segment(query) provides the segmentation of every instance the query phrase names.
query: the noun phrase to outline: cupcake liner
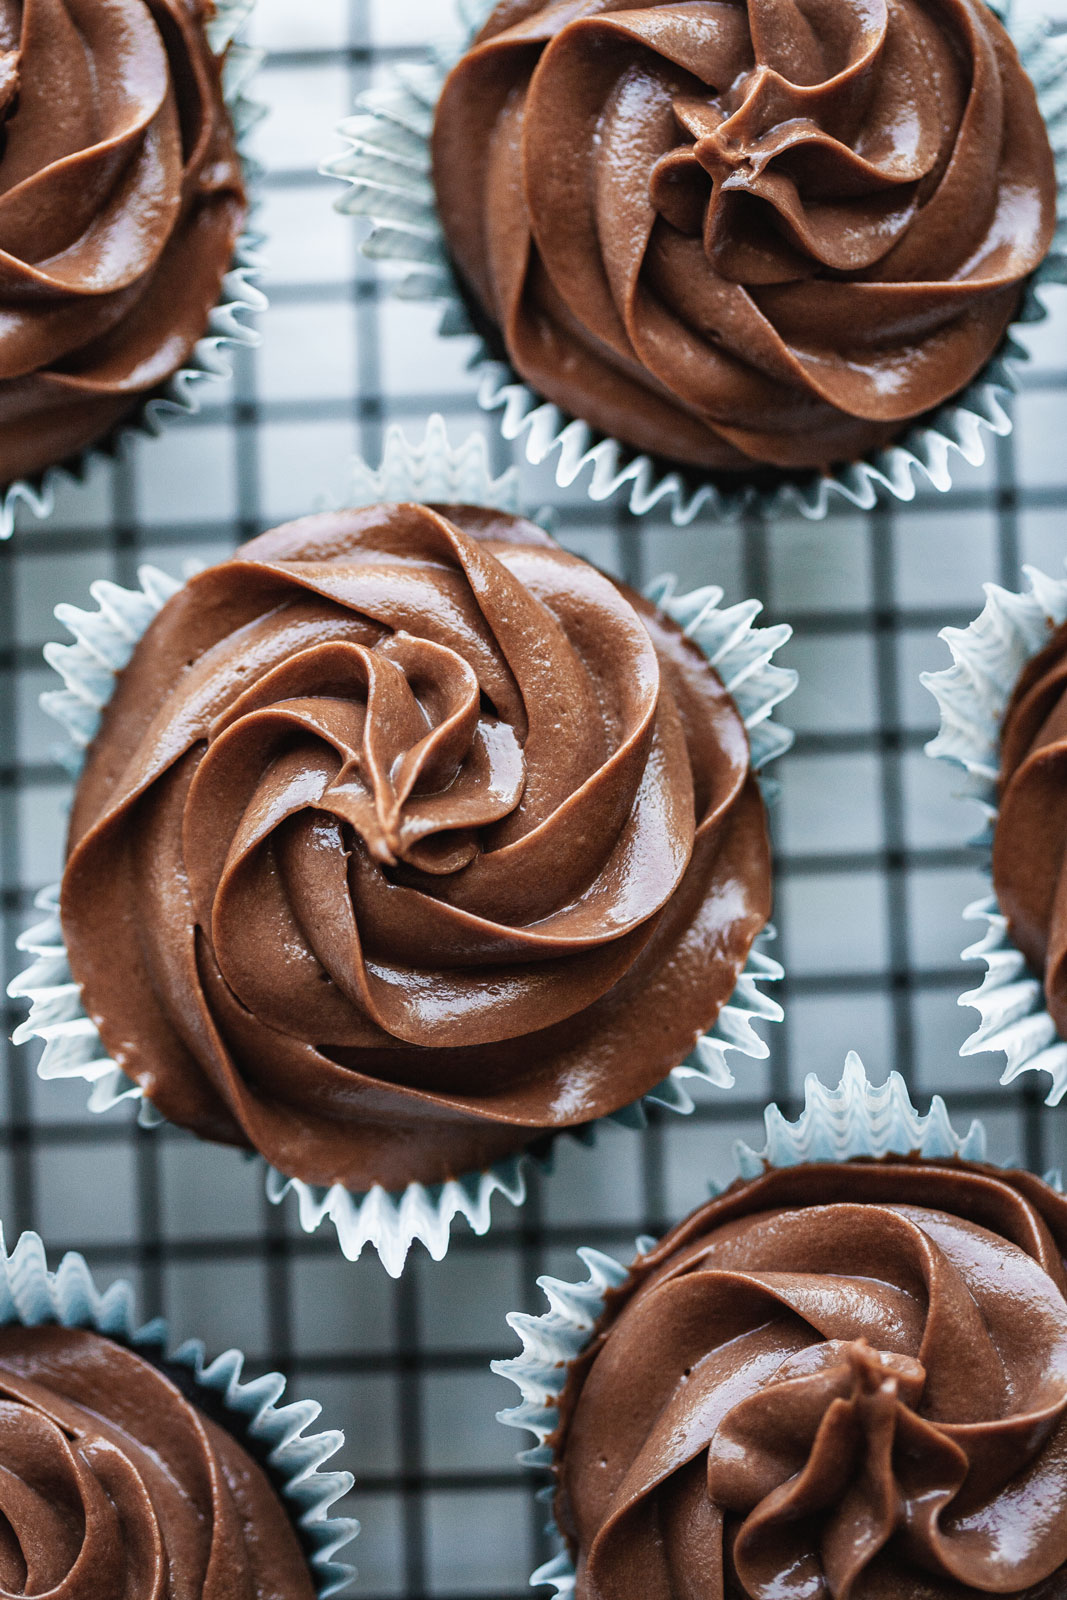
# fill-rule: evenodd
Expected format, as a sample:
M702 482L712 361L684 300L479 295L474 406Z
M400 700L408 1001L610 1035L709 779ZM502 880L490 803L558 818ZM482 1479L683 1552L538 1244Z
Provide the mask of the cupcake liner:
M325 1600L348 1586L356 1570L336 1557L360 1530L353 1519L331 1516L331 1507L351 1489L354 1480L348 1472L322 1470L345 1442L339 1431L309 1432L322 1410L316 1402L280 1403L287 1381L277 1372L242 1381L244 1354L232 1349L209 1362L201 1341L187 1341L172 1353L166 1351L167 1327L161 1318L142 1326L137 1320L133 1290L120 1280L101 1293L83 1256L68 1252L54 1272L49 1270L44 1246L37 1233L24 1233L9 1254L0 1228L0 1326L15 1324L30 1327L51 1324L92 1330L138 1351L156 1365L189 1370L192 1386L211 1396L213 1411L226 1413L231 1432L265 1467L287 1507L308 1556L319 1600Z
M1013 593L993 584L985 584L986 604L980 616L965 630L946 628L938 635L949 645L954 665L940 672L922 674L922 682L936 698L941 712L941 731L926 746L927 755L961 766L968 776L963 796L978 803L986 823L975 843L989 866L991 841L996 820L1001 721L1022 669L1048 643L1051 632L1067 619L1067 583L1024 566L1030 592ZM1057 1105L1067 1091L1067 1041L1062 1040L1046 1007L1043 986L1012 941L994 893L964 909L963 918L987 923L983 937L963 951L963 959L984 961L988 970L980 986L962 995L958 1003L976 1008L982 1021L960 1050L963 1056L1001 1050L1008 1060L1000 1082L1007 1084L1029 1071L1047 1072L1052 1079L1046 1103Z
M183 366L166 383L139 403L131 415L120 421L102 441L28 479L16 479L0 491L0 541L12 536L20 503L41 521L53 513L56 489L65 477L82 482L95 459L113 457L127 434L158 436L168 418L179 413L190 417L200 410L200 389L212 381L231 377L231 366L225 354L227 348L257 346L260 335L242 319L262 312L269 303L255 281L261 273L261 237L247 225L236 243L231 267L222 281L219 300L209 317L207 328ZM223 75L224 96L236 132L237 146L249 191L250 213L254 208L259 166L249 152L249 135L267 110L246 96L246 88L261 59L261 52L234 41L255 6L255 0L215 0L215 15L206 24L207 38L216 56L226 53Z
M309 1234L329 1220L345 1256L355 1261L367 1244L376 1250L390 1275L400 1276L411 1243L420 1239L435 1261L446 1254L453 1220L462 1215L476 1234L487 1232L496 1193L518 1206L525 1199L528 1164L532 1159L548 1171L552 1160L550 1136L535 1142L538 1154L525 1151L481 1171L438 1185L411 1184L399 1194L377 1187L360 1196L341 1187L317 1188L267 1167L267 1194L274 1203L294 1192L300 1224ZM153 568L143 567L137 591L101 579L92 585L93 612L61 603L54 614L74 636L74 644L48 644L44 655L66 686L41 695L42 708L60 722L68 736L62 759L75 775L115 683L148 624L181 583ZM162 1120L108 1054L81 1003L80 989L70 970L59 917L59 885L44 890L35 901L45 919L20 937L17 947L33 956L32 964L8 986L10 996L30 1001L29 1019L16 1030L14 1042L45 1041L38 1071L42 1078L81 1078L91 1085L89 1110L102 1112L125 1100L138 1099L143 1122ZM788 625L757 629L758 601L722 607L722 591L714 586L679 595L672 579L663 577L647 592L706 654L742 714L757 772L790 747L793 735L773 720L774 708L796 688L796 673L773 665L774 652L792 635ZM514 469L494 480L483 435L475 434L454 450L441 417L433 417L422 444L410 445L398 427L389 429L379 470L357 461L352 472L350 505L373 504L385 497L518 508L518 482ZM727 1052L763 1060L770 1051L753 1026L755 1020L781 1021L782 1009L760 987L785 975L765 948L775 935L770 927L758 938L729 1002L689 1058L640 1101L601 1120L643 1127L648 1106L660 1105L684 1115L694 1109L686 1081L697 1077L726 1090L734 1083ZM598 1123L566 1131L586 1143L593 1143Z
M1012 4L991 6L1006 25L1035 86L1056 159L1058 228L1049 255L1028 282L1018 315L992 360L960 395L908 427L896 443L834 473L801 474L766 489L711 481L697 469L669 468L617 439L606 437L536 394L480 337L470 363L478 376L478 405L498 414L501 433L508 441L521 440L527 460L537 466L555 454L555 482L566 489L587 473L586 493L595 502L625 493L631 513L640 517L661 506L678 526L688 525L701 513L723 518L751 511L821 520L837 498L864 510L887 498L910 502L923 479L942 492L951 486L954 455L977 467L986 460L986 433L1005 437L1013 428L1005 403L1018 388L1017 369L1030 355L1012 334L1016 326L1043 320L1049 314L1040 293L1043 285L1067 280L1067 37L1053 32L1050 22L1016 19ZM397 68L386 85L359 96L356 113L337 130L348 147L320 169L352 186L336 204L340 211L369 220L371 227L363 246L366 256L406 268L395 290L402 298L437 303L441 309L439 332L445 337L478 335L453 272L435 204L431 175L430 139L435 108L448 69L462 52L453 45L434 50L430 66ZM491 10L495 0L457 0L463 41L468 44Z
M953 1130L943 1099L935 1096L926 1116L913 1107L904 1079L894 1071L883 1085L871 1085L857 1053L849 1053L838 1088L828 1088L813 1073L805 1079L805 1107L795 1123L790 1123L774 1103L765 1110L766 1145L758 1152L739 1140L735 1147L736 1170L723 1184L709 1177L709 1192L713 1197L738 1178L753 1180L770 1168L784 1168L808 1163L915 1154L931 1159L959 1158L978 1162L987 1160L984 1127L976 1121L962 1137ZM587 1280L573 1283L546 1276L537 1279L550 1308L539 1315L512 1313L506 1319L524 1346L518 1357L492 1362L492 1371L511 1380L520 1389L520 1404L497 1414L501 1423L531 1432L537 1443L518 1457L523 1464L540 1470L551 1467L555 1455L549 1441L559 1424L559 1402L571 1364L586 1346L604 1309L608 1292L626 1282L630 1269L597 1249L583 1248L576 1251L587 1271ZM530 1586L551 1585L559 1597L573 1596L576 1572L566 1547L531 1575ZM657 1242L648 1237L636 1240L636 1254L643 1254Z

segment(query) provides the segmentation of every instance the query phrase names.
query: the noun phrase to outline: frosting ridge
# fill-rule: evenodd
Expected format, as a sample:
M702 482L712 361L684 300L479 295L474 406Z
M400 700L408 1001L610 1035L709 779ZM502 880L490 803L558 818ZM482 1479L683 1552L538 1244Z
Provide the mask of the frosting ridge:
M60 911L72 968L108 1051L170 1121L260 1150L281 1171L309 1182L396 1188L478 1170L550 1131L587 1122L640 1098L686 1057L729 998L771 904L765 815L741 717L707 660L667 618L521 519L474 508L394 505L313 517L262 536L184 586L150 627L120 678L86 762L72 816Z
M885 444L911 420L962 390L991 357L1017 307L1021 285L1050 248L1055 220L1056 174L1036 98L1005 30L981 0L547 0L501 0L444 86L434 126L434 177L442 225L455 264L482 317L497 330L513 366L541 395L641 450L710 470L824 467Z
M557 1519L576 1558L578 1600L616 1600L639 1591L672 1600L877 1600L942 1600L980 1592L1052 1600L1067 1559L1067 1201L1030 1175L958 1162L891 1160L770 1170L762 1179L736 1184L639 1257L628 1281L612 1292L592 1342L573 1365L562 1399L556 1437Z

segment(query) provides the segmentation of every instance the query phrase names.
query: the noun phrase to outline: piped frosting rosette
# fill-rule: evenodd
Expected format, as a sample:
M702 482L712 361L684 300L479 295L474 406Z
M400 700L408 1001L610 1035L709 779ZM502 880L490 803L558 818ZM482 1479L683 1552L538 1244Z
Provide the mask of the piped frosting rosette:
M816 28L805 10L684 4L519 3L493 7L480 0L462 7L466 53L449 77L454 48L436 65L368 93L341 130L349 149L323 169L353 186L339 206L372 222L367 254L408 265L400 293L442 303L442 334L478 333L479 401L536 464L552 456L561 487L587 473L591 499L626 493L637 515L662 505L683 525L705 508L724 514L752 508L822 517L834 496L868 508L884 493L909 501L920 478L947 489L954 455L980 464L987 432L1011 431L1004 405L1022 349L1005 330L1046 315L1035 288L1062 275L1063 179L1052 171L1046 131L1063 170L1065 45L1045 27L1005 18L1020 60L981 0L940 8L823 6Z
M940 635L952 652L953 666L922 677L941 711L941 731L927 746L928 755L962 768L967 777L963 797L976 803L985 820L975 844L991 867L993 892L965 909L964 917L987 924L984 936L964 950L964 959L984 961L987 971L981 985L959 999L979 1012L981 1023L961 1048L963 1056L993 1051L1005 1054L1004 1084L1031 1070L1049 1075L1048 1104L1058 1104L1067 1090L1067 980L1065 976L1067 897L1063 873L1067 834L1063 731L1067 582L1027 566L1028 589L1018 594L987 583L985 608L968 629L945 628Z
M227 1600L236 1595L325 1600L347 1587L355 1572L339 1555L358 1532L358 1523L330 1512L353 1485L350 1473L324 1469L345 1441L341 1432L312 1430L322 1408L314 1402L284 1402L285 1379L277 1373L243 1379L244 1356L234 1349L209 1361L199 1340L169 1352L164 1322L138 1323L131 1287L119 1281L100 1292L83 1257L67 1253L53 1273L38 1235L26 1233L9 1253L0 1236L0 1408L3 1416L0 1485L5 1534L0 1549L0 1585L10 1594L54 1594L77 1600L151 1600L193 1592L207 1600ZM279 1521L279 1500L293 1526Z
M258 241L247 225L248 188L256 169L242 147L261 113L244 93L259 56L235 40L251 9L251 0L107 0L12 0L0 8L0 188L0 539L11 535L20 502L42 519L51 513L59 471L82 476L96 451L111 452L127 428L156 434L168 414L197 412L204 382L230 376L225 348L256 342L245 317L266 305L256 283Z
M836 1090L808 1077L803 1111L795 1125L770 1106L763 1150L737 1146L737 1178L660 1240L642 1239L629 1269L594 1250L579 1251L589 1278L576 1284L542 1278L549 1311L509 1316L524 1352L493 1367L518 1385L522 1401L500 1419L535 1435L524 1461L554 1474L553 1503L563 1549L530 1580L578 1600L621 1600L626 1594L788 1600L906 1594L927 1600L993 1593L1041 1600L1058 1592L1067 1558L1067 1205L1057 1185L986 1164L983 1128L957 1135L939 1098L919 1116L898 1074L875 1088L853 1054Z
M757 771L790 742L771 715L796 678L771 662L789 629L753 629L756 602L724 609L716 589L681 597L663 580L650 602L622 589L514 514L515 478L491 479L480 437L452 452L437 418L419 450L392 432L380 474L358 468L352 509L278 529L184 586L147 571L139 593L94 585L97 613L58 608L78 642L47 652L68 686L44 702L90 756L77 790L62 897L45 895L49 920L23 939L36 961L11 989L32 1001L20 1038L44 1038L41 1074L90 1080L94 1110L136 1094L167 1120L267 1157L271 1198L295 1189L306 1229L329 1218L350 1258L370 1242L395 1273L417 1237L439 1258L457 1212L484 1233L494 1192L522 1201L526 1154L566 1130L588 1140L602 1117L640 1125L648 1102L689 1110L688 1076L729 1087L728 1051L766 1055L752 1021L781 1015L758 985L781 974L764 949L771 868Z

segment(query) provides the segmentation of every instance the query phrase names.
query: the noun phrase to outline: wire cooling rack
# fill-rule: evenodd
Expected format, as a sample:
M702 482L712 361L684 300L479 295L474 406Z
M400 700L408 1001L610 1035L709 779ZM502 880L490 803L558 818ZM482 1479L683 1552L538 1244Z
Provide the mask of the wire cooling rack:
M613 1129L593 1154L564 1143L551 1181L537 1180L522 1212L501 1205L487 1240L459 1231L446 1262L435 1266L419 1249L397 1285L372 1257L346 1264L329 1236L304 1237L289 1210L267 1205L258 1166L169 1130L143 1132L122 1112L90 1119L81 1086L38 1082L33 1049L8 1050L0 1091L0 1213L9 1237L36 1226L53 1249L80 1248L102 1275L132 1278L146 1314L166 1313L176 1334L244 1348L255 1366L281 1366L348 1436L343 1462L357 1477L348 1510L362 1519L356 1597L517 1597L545 1555L544 1512L514 1461L518 1437L493 1419L514 1393L487 1365L515 1348L504 1313L538 1304L538 1273L572 1275L579 1243L626 1253L638 1231L657 1232L704 1196L707 1175L727 1170L734 1139L758 1140L765 1099L795 1104L806 1071L836 1082L847 1048L858 1048L874 1078L898 1067L921 1097L944 1091L958 1123L982 1114L994 1156L1048 1169L1067 1150L1067 1112L1044 1109L1041 1084L999 1088L1000 1058L957 1056L977 1017L955 1001L977 978L958 956L975 931L959 913L984 887L967 839L977 817L952 798L953 776L921 753L936 720L918 673L948 662L936 630L974 617L986 579L1017 586L1023 560L1059 572L1067 551L1067 318L1062 307L1036 330L1014 437L998 444L986 469L958 470L955 490L870 516L837 512L824 524L700 526L684 532L558 491L545 473L523 473L529 504L553 503L564 543L636 584L672 569L686 586L715 581L732 601L755 595L797 635L782 657L803 676L784 718L798 731L776 815L779 952L788 969L786 1024L769 1030L770 1060L739 1065L735 1091L706 1093L692 1118L660 1117L645 1137ZM0 553L0 865L4 982L20 964L14 938L33 918L33 893L58 876L68 785L54 758L55 731L37 708L56 601L84 603L93 578L130 582L145 560L171 571L224 556L236 542L343 491L351 451L377 458L385 425L395 419L420 434L428 411L444 412L454 439L481 425L463 341L437 341L430 312L394 301L357 252L355 227L330 209L338 187L315 174L355 96L442 28L443 0L260 0L253 35L268 54L257 88L273 112L260 134L270 303L261 350L239 354L232 387L212 392L204 411L65 490L48 525L26 525ZM4 1033L22 1017L9 1005Z

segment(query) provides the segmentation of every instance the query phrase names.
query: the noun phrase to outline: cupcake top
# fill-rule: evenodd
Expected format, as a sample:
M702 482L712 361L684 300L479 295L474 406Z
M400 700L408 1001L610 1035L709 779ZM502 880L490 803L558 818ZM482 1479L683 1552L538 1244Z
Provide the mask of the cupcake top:
M0 1589L5 1594L62 1596L64 1600L272 1600L313 1600L315 1588L291 1521L261 1468L232 1436L199 1411L162 1372L131 1351L92 1332L53 1326L30 1328L0 1328Z
M4 0L0 14L0 482L31 475L84 449L182 366L206 328L246 213L242 179L216 61L203 30L214 9L209 0L55 0L46 5Z
M1052 154L1033 90L1007 34L983 0L845 0L642 3L620 9L612 0L501 0L444 86L434 129L434 178L447 245L479 315L498 334L516 371L542 395L630 446L705 469L817 468L861 455L892 439L906 423L962 390L993 354L1019 303L1021 282L1040 264L1053 238L1056 192Z
M728 1000L771 905L766 818L740 714L706 659L669 619L522 520L489 510L401 504L313 517L264 535L185 585L146 631L107 706L75 798L60 910L72 971L108 1051L166 1117L203 1135L255 1147L285 1174L315 1183L398 1188L476 1171L547 1132L589 1121L637 1100L682 1062Z
M622 1288L612 1291L595 1335L568 1375L557 1436L557 1518L577 1560L577 1600L631 1600L634 1595L707 1600L949 1600L989 1593L1048 1600L1062 1593L1067 1544L1067 1200L1027 1173L962 1162L892 1159L778 1169L733 1187L685 1221L638 1261Z
M998 904L1008 920L1011 938L1044 981L1047 1007L1061 1035L1067 1037L1067 717L1067 627L1057 628L1046 648L1025 666L1003 719L998 814L993 844L993 875Z

